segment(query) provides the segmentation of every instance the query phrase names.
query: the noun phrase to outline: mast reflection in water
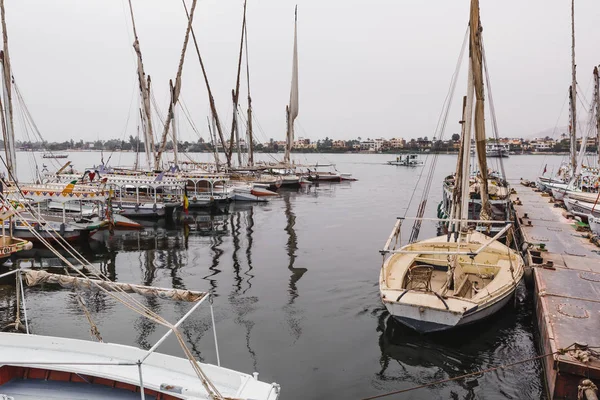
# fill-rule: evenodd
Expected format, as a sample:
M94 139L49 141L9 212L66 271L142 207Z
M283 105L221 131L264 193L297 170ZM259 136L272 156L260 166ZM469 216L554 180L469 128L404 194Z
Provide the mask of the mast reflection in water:
M291 273L288 286L289 297L288 304L284 307L288 324L294 335L296 340L299 338L302 332L300 324L301 317L298 310L294 306L295 300L299 297L297 286L298 282L303 276L307 272L307 268L295 267L296 257L296 253L298 249L298 242L295 229L296 220L296 216L292 209L291 197L294 194L290 191L281 193L285 206L286 225L285 230L288 235L286 247L289 260L288 269Z

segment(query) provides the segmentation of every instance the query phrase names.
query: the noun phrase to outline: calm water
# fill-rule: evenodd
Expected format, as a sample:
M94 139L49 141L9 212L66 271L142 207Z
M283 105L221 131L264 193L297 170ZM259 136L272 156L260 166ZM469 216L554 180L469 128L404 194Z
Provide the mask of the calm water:
M388 237L397 216L403 215L422 170L384 165L389 155L300 155L297 161L335 162L339 171L353 173L359 182L319 185L308 190L286 191L266 205L232 205L227 214L217 216L197 215L197 223L186 225L169 221L151 222L143 232L111 237L99 235L82 251L99 268L118 281L214 292L216 320L222 365L245 372L259 371L261 380L281 383L283 399L339 399L360 398L434 381L536 355L531 297L521 286L516 306L510 306L494 318L457 333L421 337L391 320L378 296L378 277L382 259L378 252ZM391 398L538 399L544 396L541 364L529 363L507 371L500 371ZM35 333L89 339L89 326L69 291L49 287L27 289L29 319ZM86 295L89 307L105 341L150 347L165 330L135 315L103 295ZM195 354L204 362L217 363L207 307L188 319L182 330ZM545 164L558 165L560 157L514 156L504 161L509 179L535 178ZM427 216L433 217L441 196L441 179L455 169L456 157L441 154L429 199ZM189 304L144 298L149 307L174 322L190 308ZM75 153L71 157L78 169L100 161L99 153ZM60 263L39 250L33 264L59 267ZM30 154L18 153L21 177L27 177ZM161 352L182 355L175 339L163 343ZM133 155L115 153L111 164L132 164ZM4 322L14 314L13 304L4 301L0 310ZM425 224L420 237L434 235L434 226ZM417 190L409 215L413 214L420 194ZM208 161L209 154L193 155ZM3 294L13 291L6 283Z

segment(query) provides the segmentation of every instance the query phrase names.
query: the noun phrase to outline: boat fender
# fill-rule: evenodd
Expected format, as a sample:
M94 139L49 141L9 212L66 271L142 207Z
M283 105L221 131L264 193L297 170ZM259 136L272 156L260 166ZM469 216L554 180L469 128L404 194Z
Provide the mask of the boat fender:
M60 234L62 237L65 233L65 224L63 223L61 223L60 228Z
M139 204L136 203L134 207L134 209L136 212L139 211Z
M157 210L157 205L155 202L153 205L153 211L156 212Z

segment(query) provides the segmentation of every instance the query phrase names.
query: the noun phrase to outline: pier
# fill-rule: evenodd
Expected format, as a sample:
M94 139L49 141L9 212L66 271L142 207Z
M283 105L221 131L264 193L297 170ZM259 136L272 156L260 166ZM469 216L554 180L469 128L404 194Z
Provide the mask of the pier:
M600 329L600 248L590 242L588 232L578 230L578 224L563 208L555 206L551 196L543 194L534 188L513 181L512 186L516 191L512 196L517 215L517 226L528 249L525 255L531 267L529 277L534 286L534 298L540 354L553 354L543 358L544 373L549 399L578 399L578 391L587 392L587 399L596 398L593 390L589 390L589 381L600 382ZM563 352L567 347L571 351Z

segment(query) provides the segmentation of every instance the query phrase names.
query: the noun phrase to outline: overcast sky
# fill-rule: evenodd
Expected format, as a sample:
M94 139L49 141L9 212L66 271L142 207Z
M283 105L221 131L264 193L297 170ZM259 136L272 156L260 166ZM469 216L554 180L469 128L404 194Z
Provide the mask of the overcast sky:
M248 27L251 86L255 115L262 129L255 133L259 141L285 139L285 107L289 99L293 36L294 4L298 3L298 30L300 105L296 136L343 139L374 137L432 137L462 43L468 20L469 0L295 0L248 0ZM13 73L27 105L46 140L126 138L136 134L138 96L135 58L132 48L133 39L127 0L5 0ZM501 136L527 137L551 127L567 125L568 114L565 101L570 80L570 0L485 0L481 2L481 16L495 102ZM231 91L235 83L242 14L243 0L200 0L197 7L194 25L220 115L228 132L231 121ZM180 0L132 0L147 74L151 75L156 97L164 113L168 103L168 80L175 77L186 26L186 17ZM592 95L591 80L593 65L600 63L600 3L596 0L576 0L576 50L579 84L588 100ZM206 90L193 46L189 46L184 70L181 96L201 134L207 139L206 117L209 112ZM448 124L447 136L458 130L460 98L466 90L464 66ZM194 140L198 138L180 112L180 140ZM18 140L25 137L19 128Z

